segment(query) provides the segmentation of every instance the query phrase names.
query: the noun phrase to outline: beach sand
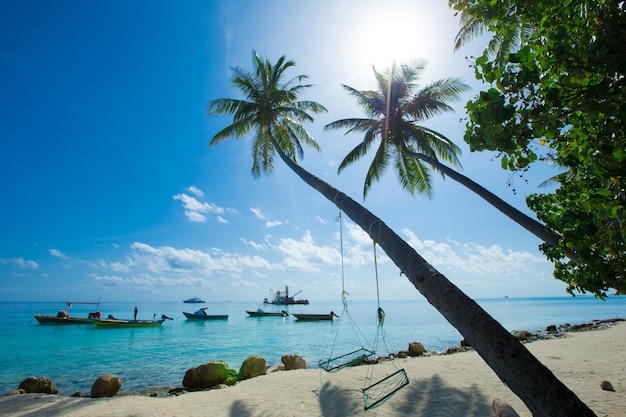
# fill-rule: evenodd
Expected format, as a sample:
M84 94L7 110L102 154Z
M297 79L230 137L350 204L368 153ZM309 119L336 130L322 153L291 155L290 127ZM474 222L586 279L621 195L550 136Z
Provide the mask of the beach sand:
M474 351L448 355L399 359L392 363L349 368L333 373L312 369L277 372L244 381L228 388L188 393L178 396L152 398L143 396L129 395L101 399L60 397L53 395L31 394L0 397L0 416L120 416L137 417L170 416L225 416L236 417L307 416L337 417L342 416L492 416L491 403L495 397L510 404L520 416L532 416L529 411ZM564 337L534 342L525 346L599 416L626 416L626 322L619 322L606 329L567 333ZM411 382L379 407L364 412L360 389L364 386L369 367L375 381L396 370L396 366L405 369ZM600 384L605 379L614 386L615 392L601 390Z

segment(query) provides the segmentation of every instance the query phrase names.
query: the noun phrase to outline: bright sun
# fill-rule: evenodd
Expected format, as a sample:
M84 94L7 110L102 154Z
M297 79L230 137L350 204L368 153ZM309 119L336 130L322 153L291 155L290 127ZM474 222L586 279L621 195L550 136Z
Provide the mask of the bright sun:
M432 20L417 17L415 13L407 11L407 5L402 6L395 2L387 2L375 10L369 9L365 12L356 14L351 34L354 38L356 49L355 53L358 59L370 68L373 64L379 71L388 68L394 63L406 63L418 59L425 59L435 51L429 51L429 35L432 35Z

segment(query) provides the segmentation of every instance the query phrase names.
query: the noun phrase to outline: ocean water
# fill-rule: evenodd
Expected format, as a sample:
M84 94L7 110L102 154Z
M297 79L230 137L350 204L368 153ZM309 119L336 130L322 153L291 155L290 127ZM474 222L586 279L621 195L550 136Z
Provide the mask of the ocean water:
M215 360L225 360L231 368L238 370L244 360L251 355L262 355L269 365L280 364L284 354L297 354L303 357L310 368L318 367L319 361L364 347L373 349L380 355L406 349L410 341L419 341L429 350L443 350L460 342L461 336L427 301L380 301L385 313L385 321L376 346L372 345L380 328L377 322L377 302L349 301L347 313L339 300L335 302L313 302L307 306L288 306L289 313L326 313L332 310L343 317L330 322L298 322L293 316L253 318L247 315L245 310L257 310L259 303L228 302L197 304L178 302L151 303L103 302L100 307L103 315L113 314L120 318L131 318L136 304L139 308L138 319L147 319L164 314L175 318L159 327L147 328L98 328L92 325L40 325L33 319L33 314L54 314L65 306L63 302L0 302L0 395L17 388L20 382L29 376L44 376L53 380L63 396L79 391L89 393L92 384L102 373L114 373L122 379L122 392L132 392L159 388L180 386L187 369ZM597 319L626 318L626 297L612 297L605 301L580 297L483 299L476 301L507 329L543 330L549 324L582 323ZM205 305L209 314L229 314L228 320L199 322L187 320L181 312L194 310ZM69 312L75 316L86 316L90 306L75 304ZM265 306L266 310L280 311L285 306Z

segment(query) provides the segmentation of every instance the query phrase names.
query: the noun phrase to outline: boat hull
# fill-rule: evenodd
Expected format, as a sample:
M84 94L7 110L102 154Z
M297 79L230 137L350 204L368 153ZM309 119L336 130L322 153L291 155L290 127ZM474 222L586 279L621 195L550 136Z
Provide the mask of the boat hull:
M94 324L99 327L118 327L116 328L125 327L152 327L161 326L165 319L157 320L131 320L109 319L101 319L99 320L93 320Z
M183 312L183 313L187 319L192 320L224 320L228 319L228 315L213 315L197 314L193 313Z
M47 315L34 315L34 318L41 324L69 325L75 325L92 324L93 320L88 318L68 317L62 317Z
M250 311L246 311L249 316L254 317L287 317L288 315L287 313L279 312L268 312Z
M329 321L333 320L334 315L332 314L307 314L293 313L293 315L297 320L302 321Z

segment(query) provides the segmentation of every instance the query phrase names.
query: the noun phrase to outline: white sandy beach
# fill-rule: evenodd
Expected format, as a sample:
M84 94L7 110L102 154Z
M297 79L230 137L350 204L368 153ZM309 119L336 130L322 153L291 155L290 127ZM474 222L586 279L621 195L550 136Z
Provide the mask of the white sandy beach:
M364 412L361 391L368 371L366 366L349 368L331 374L315 369L277 372L241 382L235 386L216 390L188 393L178 396L153 398L141 396L121 396L102 399L61 397L53 395L32 394L0 397L0 415L20 417L35 416L117 416L139 417L168 416L259 417L282 416L319 416L328 417L351 416L492 416L491 403L495 397L508 402L520 416L532 416L529 411L474 351L456 354L395 360L395 365L406 370L411 382L380 407ZM607 329L572 333L561 338L528 343L527 348L599 416L626 416L626 323L619 322ZM374 364L373 379L377 380L396 370L393 363ZM611 382L616 392L601 390L600 384L604 380Z

